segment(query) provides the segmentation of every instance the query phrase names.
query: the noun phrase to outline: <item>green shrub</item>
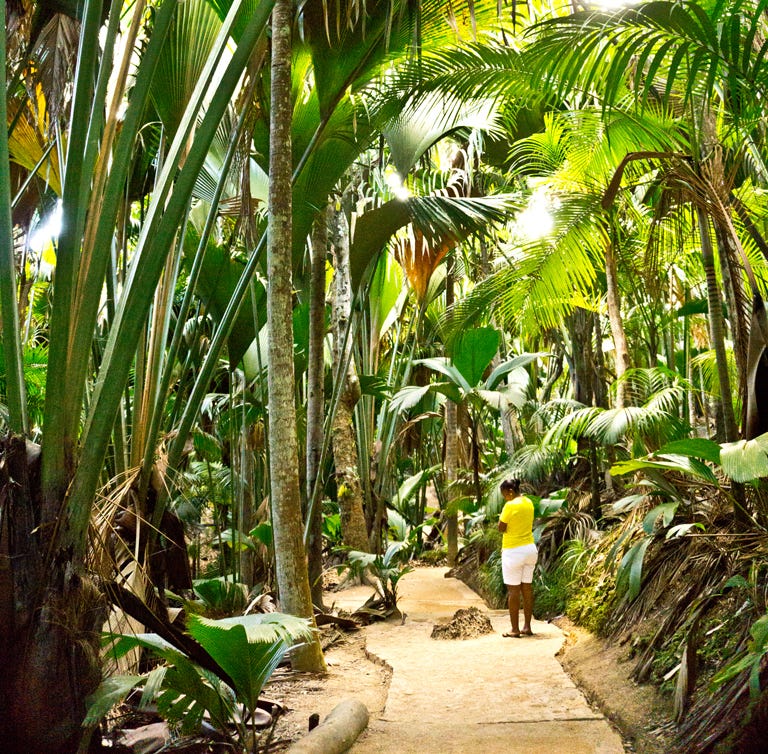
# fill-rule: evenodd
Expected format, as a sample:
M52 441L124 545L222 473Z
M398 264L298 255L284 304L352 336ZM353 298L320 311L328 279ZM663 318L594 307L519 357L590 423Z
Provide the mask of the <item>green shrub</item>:
M534 615L539 619L548 620L565 613L566 609L568 593L571 577L566 568L559 567L546 570L536 570L534 577Z
M483 596L493 608L500 609L506 606L507 602L507 591L503 579L501 565L501 549L496 549L491 553L486 562L480 568L478 576L480 586Z
M447 555L447 548L443 547L439 547L434 549L423 550L418 558L425 563L431 565L439 565L445 562Z
M603 576L595 581L583 576L568 597L566 613L575 622L596 635L602 633L615 606L616 596L615 582L612 578Z

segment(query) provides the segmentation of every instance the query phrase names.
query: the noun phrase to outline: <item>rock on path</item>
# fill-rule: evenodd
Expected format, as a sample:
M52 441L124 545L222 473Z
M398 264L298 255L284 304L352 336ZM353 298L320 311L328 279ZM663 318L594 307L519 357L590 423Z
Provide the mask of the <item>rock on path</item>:
M366 628L367 650L391 666L393 673L385 709L351 749L352 754L509 754L621 754L625 747L602 715L593 711L554 657L565 639L555 625L534 621L535 636L517 639L501 637L510 626L507 612L487 610L482 600L460 580L445 578L446 568L418 568L401 579L399 606L406 615L404 624L376 623ZM434 624L451 618L457 610L474 605L489 615L495 632L478 638L448 641L429 638ZM350 589L337 604L351 610L363 603Z

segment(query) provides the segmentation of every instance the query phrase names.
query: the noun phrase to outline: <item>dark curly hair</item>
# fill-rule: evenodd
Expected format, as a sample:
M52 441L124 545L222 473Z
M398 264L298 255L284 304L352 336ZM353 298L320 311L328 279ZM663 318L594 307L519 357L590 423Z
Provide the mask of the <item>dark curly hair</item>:
M507 492L518 493L520 490L520 479L504 479L500 485L500 489L502 493Z

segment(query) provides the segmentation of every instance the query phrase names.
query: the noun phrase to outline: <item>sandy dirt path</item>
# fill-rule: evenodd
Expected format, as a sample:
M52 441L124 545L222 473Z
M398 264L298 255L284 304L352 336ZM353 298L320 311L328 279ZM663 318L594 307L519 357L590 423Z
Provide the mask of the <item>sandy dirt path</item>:
M492 754L504 752L526 754L619 754L625 751L620 737L600 714L592 710L554 656L565 641L562 632L554 625L533 621L534 636L518 639L501 637L510 626L507 612L488 610L481 599L461 581L445 577L446 568L420 568L401 579L399 607L405 614L404 623L376 623L365 629L367 650L391 666L392 677L385 706L381 714L373 716L367 730L350 751L354 754ZM489 616L495 631L479 638L460 640L434 640L430 636L434 624L450 619L459 608L477 607ZM358 608L370 593L370 587L348 589L333 596L336 604L347 609Z

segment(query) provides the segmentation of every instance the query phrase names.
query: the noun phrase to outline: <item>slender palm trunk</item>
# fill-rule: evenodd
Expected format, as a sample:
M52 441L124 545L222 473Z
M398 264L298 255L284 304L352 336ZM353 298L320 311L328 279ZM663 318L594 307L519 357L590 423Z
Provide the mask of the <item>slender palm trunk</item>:
M618 283L617 264L613 242L609 242L606 246L606 278L607 306L612 337L614 343L615 359L615 371L617 380L616 403L616 408L623 408L625 401L625 386L621 378L630 366L629 351L621 313L621 304Z
M307 383L306 479L306 496L309 506L308 568L313 605L323 606L322 574L322 515L318 497L317 505L312 506L314 490L321 472L319 466L324 436L324 347L325 325L325 274L327 254L327 226L324 212L317 212L312 234L312 250L310 285L309 339L308 350Z
M351 284L349 264L349 228L343 209L331 209L330 234L334 258L335 272L333 286L332 326L333 334L333 371L343 382L331 430L343 543L353 549L366 551L368 547L368 538L363 505L363 493L359 473L359 460L353 423L354 408L360 397L359 381L349 354L352 346L348 334L351 312Z
M294 393L291 250L292 246L291 54L293 7L291 0L276 0L272 17L271 105L270 120L269 201L267 268L268 285L267 302L269 343L268 348L269 431L271 502L278 587L283 610L309 619L314 623L312 604L303 540L298 467L298 447ZM325 663L319 641L316 637L293 654L292 662L295 669L318 672L325 671Z
M445 441L444 464L446 520L447 557L449 566L455 565L458 552L458 515L452 504L455 497L455 483L457 478L458 464L457 407L457 403L448 399L445 403ZM454 285L453 262L451 257L448 262L445 286L446 309L450 309L454 302Z
M737 431L733 407L730 378L728 371L721 297L715 269L715 262L709 226L708 217L702 208L696 208L699 227L702 252L702 260L706 277L709 309L709 327L712 346L715 351L717 372L721 396L715 406L719 420L718 424L722 426L722 441L731 442L737 440Z

